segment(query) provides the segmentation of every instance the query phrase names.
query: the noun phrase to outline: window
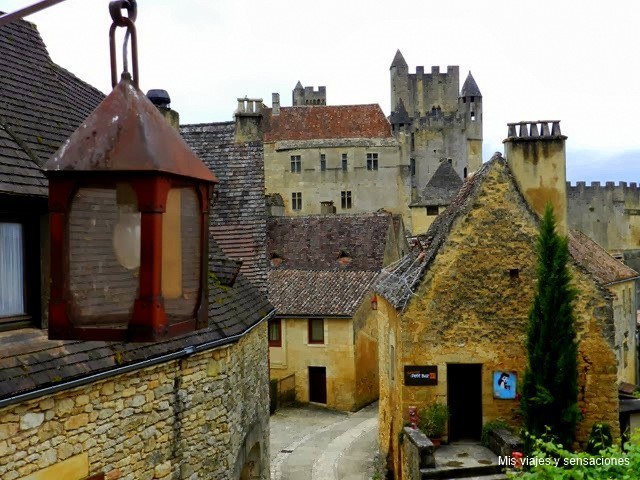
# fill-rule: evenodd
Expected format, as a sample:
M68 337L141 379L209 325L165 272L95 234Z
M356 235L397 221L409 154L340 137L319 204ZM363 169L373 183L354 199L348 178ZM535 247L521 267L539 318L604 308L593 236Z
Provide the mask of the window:
M471 117L471 121L476 121L476 116L474 111L471 111L470 115Z
M291 172L296 173L300 173L301 171L301 159L300 155L294 155L290 157L291 159Z
M24 271L23 229L21 223L4 223L0 222L0 319L10 317L22 316L26 314L25 304Z
M301 210L302 208L302 192L293 192L292 195L292 210Z
M378 170L378 154L376 153L367 153L367 170Z
M438 206L427 206L426 209L427 215L430 216L437 216L438 214Z
M415 176L416 174L416 160L413 158L410 159L410 164L411 176Z
M342 209L348 209L352 208L352 202L351 191L342 191L341 194L341 205Z
M322 171L326 171L326 158L325 154L320 154L320 170Z
M346 153L343 153L341 157L342 166L342 170L345 171L347 171L348 163L348 157Z
M308 319L308 335L310 344L324 344L324 319Z
M465 178L466 179L468 175L468 171L466 166L463 170L463 178Z
M268 325L268 342L270 347L282 347L281 322L279 318L274 320L269 320Z

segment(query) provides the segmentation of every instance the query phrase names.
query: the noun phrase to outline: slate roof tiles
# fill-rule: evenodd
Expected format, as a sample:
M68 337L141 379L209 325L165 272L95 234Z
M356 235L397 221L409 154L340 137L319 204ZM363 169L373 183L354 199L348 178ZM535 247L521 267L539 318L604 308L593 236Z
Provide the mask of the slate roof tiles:
M27 21L18 21L0 27L0 128L0 193L46 196L47 182L39 167L80 124L88 111L93 110L104 97L102 93L78 79L69 72L51 62L46 48L35 26Z
M228 256L242 261L241 273L261 289L266 292L266 209L264 191L263 151L261 142L235 143L233 122L183 125L179 129L187 145L205 162L218 178L217 198L210 216L210 232L224 253Z

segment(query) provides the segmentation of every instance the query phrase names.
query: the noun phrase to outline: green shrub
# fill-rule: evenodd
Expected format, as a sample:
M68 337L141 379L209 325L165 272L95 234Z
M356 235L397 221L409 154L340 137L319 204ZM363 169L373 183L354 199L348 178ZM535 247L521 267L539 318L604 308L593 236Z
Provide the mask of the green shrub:
M601 451L611 447L613 443L613 437L611 431L610 425L603 423L596 423L592 426L587 445L587 452L593 455L597 455Z
M428 438L437 438L442 436L445 432L446 423L449 417L449 412L447 404L437 403L432 403L426 408L419 410L419 427L425 434Z
M512 432L511 427L507 424L505 420L501 419L496 419L491 421L484 424L482 428L481 441L482 445L488 448L489 446L489 433L494 430L499 429L505 429Z
M602 450L599 455L591 455L587 453L573 453L551 442L538 439L530 439L534 448L532 458L538 463L525 472L508 474L510 478L533 480L638 480L640 470L640 430L637 430L632 436L630 441L624 449L616 445L611 446Z

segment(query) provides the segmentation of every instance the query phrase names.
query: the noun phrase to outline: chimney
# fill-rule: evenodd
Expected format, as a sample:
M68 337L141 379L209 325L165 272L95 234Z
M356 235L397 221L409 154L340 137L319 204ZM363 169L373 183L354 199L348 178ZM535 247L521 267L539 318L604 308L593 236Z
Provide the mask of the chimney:
M504 141L506 158L520 190L531 207L538 215L542 216L546 203L552 203L558 231L565 236L567 232L566 160L565 141L567 137L561 134L560 127L560 121L548 121L508 123L508 137Z
M279 115L280 113L280 98L279 93L272 93L272 115Z
M321 204L321 212L319 212L323 215L331 215L336 213L336 208L333 201L322 201Z
M162 89L152 89L147 92L147 97L158 109L173 128L179 131L179 114L170 108L170 97L167 91Z
M238 98L238 107L235 113L235 139L236 143L241 143L262 140L262 126L263 110L264 106L261 99L252 99L245 97L243 98Z

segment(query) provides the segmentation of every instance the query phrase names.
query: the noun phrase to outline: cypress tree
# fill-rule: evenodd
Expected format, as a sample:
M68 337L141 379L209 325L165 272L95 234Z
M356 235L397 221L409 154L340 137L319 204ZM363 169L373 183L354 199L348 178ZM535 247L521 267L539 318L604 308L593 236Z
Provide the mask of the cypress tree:
M554 440L567 448L571 448L580 414L577 404L578 387L577 358L577 343L572 302L577 292L570 284L571 280L567 265L569 255L567 239L556 232L555 220L552 207L548 204L545 209L537 242L537 289L529 314L527 341L528 363L524 374L521 404L525 430L534 437L540 437L548 432Z

